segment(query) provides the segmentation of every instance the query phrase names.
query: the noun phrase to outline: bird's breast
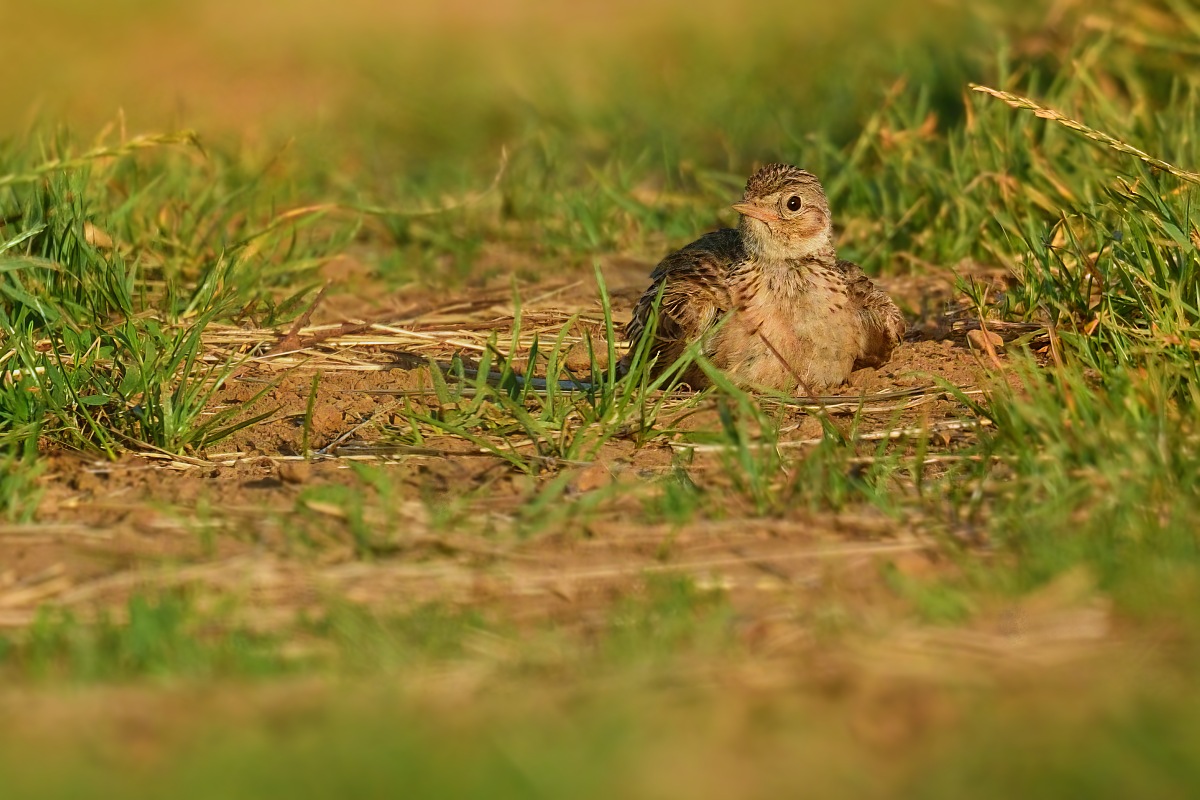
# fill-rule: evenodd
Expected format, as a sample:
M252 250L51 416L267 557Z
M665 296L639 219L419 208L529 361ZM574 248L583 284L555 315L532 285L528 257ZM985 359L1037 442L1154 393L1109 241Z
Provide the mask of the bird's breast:
M814 390L839 385L848 377L863 347L863 327L844 286L823 273L759 269L748 275L734 288L738 301L736 316L722 333L718 349L718 361L741 383L788 390L800 383Z

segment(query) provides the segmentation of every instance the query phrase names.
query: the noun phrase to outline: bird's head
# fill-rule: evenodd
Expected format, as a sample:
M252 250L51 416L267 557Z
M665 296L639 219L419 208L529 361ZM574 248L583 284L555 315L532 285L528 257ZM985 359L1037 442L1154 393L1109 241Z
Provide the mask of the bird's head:
M772 260L795 260L811 258L833 258L831 217L825 193L815 176L794 166L782 164L768 164L754 174L746 184L743 200L732 207L740 213L739 228L748 250L760 257Z

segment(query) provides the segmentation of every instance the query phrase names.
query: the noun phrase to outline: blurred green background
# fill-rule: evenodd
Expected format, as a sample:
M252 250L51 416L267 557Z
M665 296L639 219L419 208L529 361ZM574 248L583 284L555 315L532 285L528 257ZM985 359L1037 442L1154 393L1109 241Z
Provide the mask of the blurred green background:
M135 129L180 125L242 136L369 132L388 133L390 145L416 162L510 141L536 124L569 125L580 120L619 121L623 137L657 136L668 146L710 159L746 135L772 144L780 130L746 131L765 116L798 136L812 130L832 131L845 140L890 83L903 77L928 88L942 112L959 108L964 81L994 71L1001 37L1014 29L1033 28L1045 21L1043 3L1021 2L1002 8L929 0L901 3L854 0L838 4L768 0L759 3L590 1L569 5L531 0L421 4L365 0L238 3L218 0L197 3L121 0L103 5L52 0L7 10L9 82L0 107L10 133L35 114L87 130L112 119L120 108Z
M699 231L733 220L726 206L757 163L791 160L819 174L831 196L844 253L875 273L930 263L945 268L971 256L996 261L995 242L961 214L946 237L920 236L951 213L968 186L981 206L994 199L988 176L1037 172L1015 150L1025 127L1003 122L984 164L956 156L976 145L968 135L968 82L1033 87L1083 79L1103 94L1166 103L1181 51L1105 47L1101 71L1082 54L1128 22L1170 31L1175 18L1130 2L1106 2L1103 9L1076 2L955 3L938 0L818 2L589 2L572 5L516 0L492 3L280 2L126 2L98 6L59 1L13 8L6 55L12 79L0 100L0 125L14 138L66 128L78 147L102 131L108 140L145 131L195 129L218 165L229 163L249 178L270 178L269 200L278 207L337 201L393 211L368 222L367 246L349 252L390 283L453 283L514 274L534 280L553 264L589 267L595 258L616 253L652 262ZM484 188L503 162L508 157L499 193L461 213L414 220L407 212L439 207ZM1121 84L1131 56L1147 69L1135 85ZM1058 210L1052 196L1038 212L1038 224L1052 224ZM984 169L983 188L970 183L972 168ZM1128 121L1115 106L1106 117ZM346 252L340 241L322 254Z
M37 125L68 126L83 141L121 114L128 133L181 128L197 129L205 141L268 150L290 141L305 173L358 192L383 193L400 181L417 194L491 176L503 147L578 177L581 167L621 159L627 172L653 167L669 183L694 170L723 170L741 176L756 160L816 158L812 136L839 147L855 139L872 113L905 84L945 126L962 118L965 82L997 76L1008 36L1046 23L1045 3L963 4L938 0L744 3L675 0L560 3L519 0L491 2L391 3L382 0L233 2L229 0L90 3L51 0L15 6L6 12L8 80L0 105L3 130L11 136Z

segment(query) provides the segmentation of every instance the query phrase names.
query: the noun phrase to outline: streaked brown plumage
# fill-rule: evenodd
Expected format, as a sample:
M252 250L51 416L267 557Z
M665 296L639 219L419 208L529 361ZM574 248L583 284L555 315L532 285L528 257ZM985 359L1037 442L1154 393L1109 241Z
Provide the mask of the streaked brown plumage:
M740 386L812 394L842 384L854 369L885 364L903 335L906 326L898 307L854 264L836 258L828 203L821 185L813 175L790 165L770 164L748 180L743 201L732 206L742 214L737 228L714 231L664 258L651 274L652 284L640 298L624 333L635 346L647 332L653 306L660 290L663 296L651 352L657 356L656 371L671 365L692 341L700 341L704 355ZM709 383L701 370L693 365L681 379L697 389Z

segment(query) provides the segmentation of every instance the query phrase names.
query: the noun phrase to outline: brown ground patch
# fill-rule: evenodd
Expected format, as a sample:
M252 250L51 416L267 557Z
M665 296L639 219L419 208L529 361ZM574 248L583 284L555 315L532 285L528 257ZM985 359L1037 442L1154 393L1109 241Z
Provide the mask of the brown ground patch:
M698 587L723 589L736 614L730 623L740 647L728 655L678 661L672 679L713 696L712 714L735 721L731 740L744 738L763 711L838 721L818 735L824 746L834 731L841 753L868 753L873 769L902 765L932 743L946 742L971 716L980 686L1008 698L1008 687L1063 683L1123 654L1105 602L1085 573L1069 573L1040 591L1013 601L974 596L970 622L952 626L922 624L894 580L919 583L956 574L944 537L915 510L897 518L855 504L834 512L797 506L759 515L727 487L720 453L698 448L686 459L678 441L611 441L588 464L562 465L528 476L466 442L445 436L371 464L370 476L356 475L349 444L379 445L379 425L396 421L397 392L428 385L422 357L444 358L513 322L508 290L441 300L408 296L375 306L372 318L381 325L318 310L319 325L293 332L212 331L213 352L260 343L262 353L221 393L220 404L244 402L269 385L263 404L280 407L275 417L189 459L129 455L113 464L74 454L49 455L37 523L0 529L0 633L27 629L43 605L66 609L84 621L99 612L121 621L132 593L186 587L201 610L234 598L238 625L287 633L286 653L319 658L326 645L295 625L298 618L320 619L332 602L360 604L386 616L433 600L501 620L511 636L481 631L467 643L470 658L413 668L379 695L373 683L354 690L319 678L160 691L118 687L69 697L22 687L0 694L0 709L31 723L22 729L25 743L81 744L106 763L134 769L166 763L205 736L205 719L236 720L277 730L336 709L427 709L431 718L454 719L456 709L486 710L519 695L522 708L570 715L581 681L622 696L621 689L578 673L571 651L538 643L548 627L586 648L611 631L614 605L642 590L651 575L688 575ZM987 386L986 356L969 349L962 315L937 313L915 320L915 335L885 368L857 373L848 392L881 395L929 385L935 376L972 392ZM929 393L827 407L834 423L869 438L907 427L941 429L945 441L971 433L952 426L967 415L945 394ZM581 314L575 336L598 333L598 304L587 280L524 288L527 329L558 332L572 311ZM645 505L660 493L657 478L681 470L702 490L730 500L688 520L648 520ZM788 467L822 431L813 416L795 408L778 410ZM607 273L621 320L627 315L645 272L630 268ZM915 278L890 288L903 298L933 296L946 282ZM330 454L305 461L300 455L313 376L319 372L308 444ZM530 506L559 474L568 477L566 491L531 515ZM512 687L536 662L538 692ZM713 424L715 410L702 407L692 424ZM288 353L275 347L291 333L299 340ZM363 502L339 502L340 487Z
M100 608L116 609L139 587L190 584L244 597L261 625L277 624L334 596L389 609L434 598L507 610L514 616L585 625L593 612L653 572L680 572L728 590L740 607L767 622L782 610L824 601L831 586L855 604L871 604L883 591L877 566L884 558L917 575L944 568L919 520L890 520L867 508L833 514L792 508L762 519L732 498L718 518L648 523L643 510L658 477L679 466L680 443L657 441L643 447L618 439L603 446L592 463L567 467L567 492L531 538L513 538L508 532L559 469L527 476L465 441L443 436L369 462L383 477L369 490L352 467L363 445L380 445L380 426L398 424L404 397L394 394L430 385L424 359L478 353L493 330L505 344L513 322L510 289L441 300L399 297L368 319L334 318L293 333L214 329L209 340L214 354L257 346L259 353L220 394L219 405L244 403L269 386L260 407L279 409L274 416L189 459L130 455L110 464L73 454L50 454L36 524L4 528L0 542L0 626L24 627L43 603L72 608L86 615ZM885 436L896 427L936 427L964 417L960 404L938 391L897 398L889 393L933 385L935 376L973 392L986 384L980 356L965 343L963 320L939 316L915 321L915 336L884 369L857 372L848 393L877 394L890 399L829 406L835 424L848 426L857 413L859 435ZM602 322L592 281L571 279L560 284L523 287L524 335L553 336L577 312L570 338L602 337ZM645 277L644 265L619 264L608 273L620 323ZM801 454L805 440L821 437L818 420L798 409L781 409L785 446ZM720 454L697 448L683 469L698 486L721 491ZM911 279L895 287L901 299L945 293L945 280ZM367 501L359 511L338 500L337 488L354 486ZM701 407L688 426L711 424L716 411ZM308 447L325 455L307 461L301 456L307 422ZM588 507L587 514L562 514L569 503ZM964 433L951 425L941 435L947 440Z

